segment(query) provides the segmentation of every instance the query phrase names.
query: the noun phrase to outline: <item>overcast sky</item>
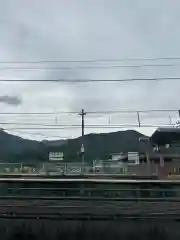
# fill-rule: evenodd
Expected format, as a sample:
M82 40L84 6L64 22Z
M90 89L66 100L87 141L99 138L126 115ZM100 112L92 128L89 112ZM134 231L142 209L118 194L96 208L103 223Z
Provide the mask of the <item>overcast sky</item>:
M169 77L180 77L180 60L146 62L142 61L132 61L89 63L81 63L31 64L2 64L2 62L22 61L77 60L110 59L145 58L168 57L180 57L180 1L176 0L77 0L15 0L0 1L0 68L11 67L24 67L40 68L35 70L14 70L0 69L0 79L91 79L107 79ZM180 81L142 82L135 82L111 83L54 83L40 82L36 83L26 82L16 83L0 82L0 112L47 112L70 111L79 111L83 108L87 111L118 110L165 109L178 109L180 98ZM1 115L1 122L13 121L20 123L26 122L31 123L58 124L80 124L80 116L55 114L53 115L17 116ZM52 136L69 137L81 135L80 129L72 130L41 130L17 129L10 132L26 137L40 139ZM86 117L86 123L93 124L116 124L137 123L136 115L123 114L114 116L109 119L109 115L103 116ZM169 116L173 116L173 121L178 119L176 113L143 116L145 123L157 124L164 123L169 123ZM164 67L152 67L130 68L125 67L115 68L83 69L78 67L88 66L143 65L141 64L170 64L174 66ZM109 131L114 129L86 129L86 133L91 132ZM50 67L73 67L69 70L46 69ZM7 102L7 96L16 97L16 104L11 104L13 100ZM150 134L152 129L142 129L144 133ZM0 125L5 128L15 127L15 125Z

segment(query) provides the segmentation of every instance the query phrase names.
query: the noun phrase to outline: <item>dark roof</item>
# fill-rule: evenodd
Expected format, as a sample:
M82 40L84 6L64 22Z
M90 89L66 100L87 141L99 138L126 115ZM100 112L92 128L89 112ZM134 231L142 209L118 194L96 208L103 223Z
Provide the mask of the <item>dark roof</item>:
M174 128L158 128L152 135L150 139L152 143L160 145L171 144L176 142L180 142L180 128L176 128L172 127Z

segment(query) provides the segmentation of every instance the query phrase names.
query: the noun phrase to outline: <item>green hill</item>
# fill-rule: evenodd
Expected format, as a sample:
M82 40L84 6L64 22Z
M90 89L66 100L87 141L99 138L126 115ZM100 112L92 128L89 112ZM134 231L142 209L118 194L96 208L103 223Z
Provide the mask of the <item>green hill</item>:
M48 154L45 147L41 142L24 139L20 137L10 134L2 130L0 130L0 160L1 162L8 161L13 162L13 161L17 162L32 161L42 161L46 159L48 155L46 154Z
M80 152L81 144L81 137L74 139L70 139L66 141L62 140L56 141L43 141L41 142L24 139L20 137L9 134L1 129L0 134L0 161L13 161L17 162L34 161L48 161L48 151L60 151L64 152L65 160L70 161L78 161L80 158L78 152ZM127 131L122 131L110 133L95 134L91 134L85 135L84 140L85 154L85 158L87 161L98 158L107 159L111 153L115 153L131 151L139 151L139 144L138 140L140 136L145 136L140 133L132 130Z
M136 131L130 130L126 130L128 131L121 131L109 133L93 134L84 135L85 160L90 160L98 158L104 159L108 159L111 153L116 153L132 151L138 151L140 150L139 143L139 137L146 136ZM65 160L69 160L76 161L80 159L79 154L81 146L82 140L80 136L79 138L73 139L68 140L66 143L59 148L64 154Z

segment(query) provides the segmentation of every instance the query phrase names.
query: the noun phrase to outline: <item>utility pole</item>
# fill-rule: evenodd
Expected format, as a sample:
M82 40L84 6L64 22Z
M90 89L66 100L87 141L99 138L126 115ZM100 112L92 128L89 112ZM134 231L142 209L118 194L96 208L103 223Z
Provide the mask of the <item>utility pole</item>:
M81 117L81 122L82 120L81 127L82 131L81 142L81 157L82 165L84 165L84 155L85 151L84 146L84 117L86 114L83 108L80 114L79 114Z
M140 127L141 127L140 116L139 112L137 112L138 125Z
M170 125L172 125L172 120L170 115L169 117Z

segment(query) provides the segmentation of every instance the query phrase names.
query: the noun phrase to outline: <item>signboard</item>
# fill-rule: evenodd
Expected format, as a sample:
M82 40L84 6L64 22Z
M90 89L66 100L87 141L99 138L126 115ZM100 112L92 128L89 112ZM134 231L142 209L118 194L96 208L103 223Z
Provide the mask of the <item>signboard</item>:
M128 152L128 164L136 165L139 164L139 153L137 152Z
M49 160L52 161L62 161L64 159L64 155L63 152L50 152L49 155Z
M74 175L78 174L77 175L81 174L82 168L82 167L81 163L67 163L66 165L65 174L67 175L70 174L68 175L74 174L72 175L76 174Z
M69 175L74 174L76 175L77 173L78 175L81 174L81 167L79 166L67 166L66 169L66 174L71 174Z

